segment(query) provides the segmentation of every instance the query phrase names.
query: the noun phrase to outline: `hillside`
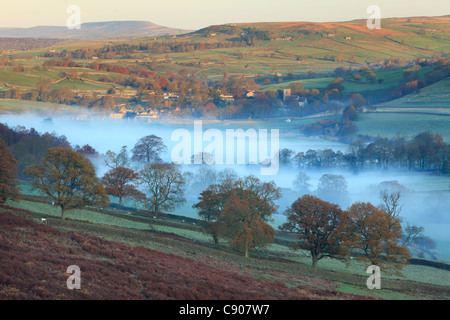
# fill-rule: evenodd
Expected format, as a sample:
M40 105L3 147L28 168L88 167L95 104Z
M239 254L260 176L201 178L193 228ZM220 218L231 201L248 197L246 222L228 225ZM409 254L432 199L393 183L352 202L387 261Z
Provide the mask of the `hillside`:
M351 65L366 64L376 64L384 59L393 58L414 58L431 56L433 52L446 51L450 50L450 17L412 17L408 18L395 18L383 19L383 24L381 29L368 30L365 19L346 22L323 23L301 22L295 22L236 24L209 27L183 37L197 40L201 37L206 37L212 42L214 38L218 41L234 41L239 38L241 34L250 28L267 31L271 41L256 41L254 47L245 51L260 55L271 51L275 53L272 57L275 63L280 65L290 59L296 60L297 55L301 55L301 59L297 60L297 68L310 59L314 61L314 65L309 65L317 70L325 70L329 64L333 63L337 56L342 55L342 61ZM349 61L351 57L354 57L353 64Z
M220 98L220 94L231 95L234 103L239 105L234 112L238 119L321 115L326 111L334 111L333 101L344 107L353 93L361 94L367 103L376 107L377 111L418 112L448 115L448 81L430 77L440 72L436 63L450 51L450 17L411 17L383 19L382 30L368 30L365 20L326 23L296 22L231 24L210 26L194 32L171 36L148 37L142 34L158 26L144 22L90 23L80 30L94 36L111 32L133 33L133 39L66 40L48 47L23 50L8 50L0 63L0 97L7 99L0 102L0 113L22 112L28 107L34 110L38 101L92 107L102 105L102 98L107 95L114 110L118 111L127 104L132 108L137 105L165 116L176 110L183 117L202 116L203 106L212 101L218 108L216 112L223 112L230 103ZM310 102L305 109L287 114L280 110L282 90L300 84L306 89L301 94ZM254 90L264 92L266 109L257 107L256 99L242 99L245 92ZM405 97L408 92L402 91L400 86L420 80L425 86ZM37 89L42 78L55 97L41 96ZM338 77L344 78L338 93L334 94L327 86ZM407 78L404 73L413 66L420 68ZM176 98L179 89L184 90L182 99ZM401 127L407 126L409 121L399 120ZM24 107L19 100L33 101ZM173 99L166 96L170 91L175 92ZM448 132L440 126L435 130ZM369 134L379 132L362 130Z
M397 99L385 103L381 103L377 105L379 111L405 112L420 113L443 114L450 115L450 78L447 78L417 91Z
M421 265L406 265L403 277L383 273L383 290L367 290L365 268L357 264L349 267L342 262L332 259L324 259L318 269L311 268L309 259L302 253L287 249L284 235L276 234L275 243L268 248L254 251L249 258L243 257L241 252L233 250L224 245L214 246L211 239L201 232L197 220L180 216L162 215L155 217L136 212L110 209L84 209L69 211L67 220L61 221L58 209L46 203L44 198L24 195L24 201L9 203L0 207L0 256L6 258L6 263L0 264L0 299L165 299L187 300L210 299L238 300L295 299L346 300L379 298L384 299L447 299L449 295L447 271ZM82 271L82 290L72 291L66 289L66 281L69 275L65 273L68 265L78 265ZM40 221L44 216L48 220L46 225Z
M90 233L70 230L79 223L64 224L58 228L36 223L27 212L2 205L0 209L0 253L2 260L0 267L0 300L7 299L156 299L196 300L201 299L224 299L228 300L241 299L251 300L284 299L360 299L365 297L337 292L333 283L305 276L264 271L264 277L257 277L259 271L241 267L203 254L192 252L192 258L166 253L160 250L154 250L139 246L132 246L116 241L110 241ZM82 271L82 290L67 290L66 283L68 276L65 272L68 266L73 264L79 266ZM130 237L134 234L149 243L155 238L162 242L166 237L171 245L189 244L189 240L170 241L171 235L152 234L149 230L142 232L129 230ZM288 288L280 279L290 277L299 284ZM120 228L109 229L117 234L126 233L126 229Z
M150 22L142 21L108 21L106 22L96 22L82 23L80 29L75 29L71 30L64 26L39 26L27 28L0 28L0 37L17 37L40 38L46 38L81 39L88 40L118 38L155 36L170 35L176 35L188 32L187 31L158 25Z

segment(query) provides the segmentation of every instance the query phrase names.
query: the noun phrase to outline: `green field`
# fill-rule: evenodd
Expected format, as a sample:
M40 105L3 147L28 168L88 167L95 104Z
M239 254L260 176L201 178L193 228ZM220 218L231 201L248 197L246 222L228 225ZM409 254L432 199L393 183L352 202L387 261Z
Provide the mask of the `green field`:
M450 116L423 114L400 112L393 113L387 112L377 112L373 113L366 113L360 114L357 122L356 123L360 134L367 134L373 136L379 136L391 138L395 136L398 133L405 133L410 139L421 132L430 131L433 133L439 133L443 136L446 143L450 143Z
M268 31L271 37L271 41L260 41L253 46L212 49L189 52L175 52L165 53L138 51L125 58L118 56L103 62L125 66L137 62L147 63L150 59L161 62L153 67L153 71L170 72L177 72L183 69L200 76L205 75L212 80L222 78L224 71L230 75L253 77L260 73L264 77L280 73L285 76L290 69L297 76L305 75L309 71L322 76L341 66L357 69L363 66L371 66L375 68L386 59L410 60L430 57L437 53L450 51L449 24L450 17L436 17L428 18L418 17L409 19L404 18L384 19L383 29L376 31L369 31L366 26L366 21L360 20L338 23L314 23L300 22L237 24L232 27L237 29L230 33L230 25L215 26L215 37L210 37L210 29L206 28L195 32L177 36L176 40L170 37L159 37L157 41L150 38L126 40L110 40L82 41L72 40L59 43L51 48L57 52L82 48L99 48L108 45L124 44L135 45L141 43L180 41L188 41L210 43L234 43L245 29L250 27ZM20 50L10 52L22 66L30 68L41 65L43 61L51 59L41 57L49 48L24 51ZM25 74L9 75L6 80L0 72L0 82L7 80L16 85L32 86L37 80L30 77L37 74L29 70ZM377 78L385 81L382 86L355 84L355 89L372 90L389 85L389 81L396 81L401 77L401 73L385 71L385 75L380 74ZM51 68L44 76L57 80L63 68ZM355 90L350 80L347 85L349 91ZM74 61L83 63L92 61L74 59ZM33 59L23 59L25 54L33 57ZM77 68L81 72L90 72L83 68ZM279 86L275 82L269 86ZM345 40L349 35L352 40ZM288 36L290 40L282 39ZM330 33L335 36L327 37ZM166 61L167 55L171 60Z
M418 92L412 93L401 98L377 105L377 106L381 111L386 110L393 110L395 109L399 111L410 112L439 113L446 114L450 114L450 79L445 79L421 89Z

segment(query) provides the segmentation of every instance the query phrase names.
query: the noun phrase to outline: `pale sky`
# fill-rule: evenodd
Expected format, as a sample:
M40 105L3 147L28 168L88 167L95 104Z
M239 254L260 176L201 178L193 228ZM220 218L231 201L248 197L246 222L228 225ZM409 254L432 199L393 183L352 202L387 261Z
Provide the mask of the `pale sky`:
M368 5L378 5L381 10L381 17L438 16L450 14L450 0L106 0L0 0L0 27L24 27L57 25L65 27L68 16L67 9L70 5L79 5L81 12L81 23L90 22L122 20L143 20L170 27L194 30L216 24L248 22L300 21L313 21L317 22L336 21L346 21L356 19L366 19L371 15L366 12Z

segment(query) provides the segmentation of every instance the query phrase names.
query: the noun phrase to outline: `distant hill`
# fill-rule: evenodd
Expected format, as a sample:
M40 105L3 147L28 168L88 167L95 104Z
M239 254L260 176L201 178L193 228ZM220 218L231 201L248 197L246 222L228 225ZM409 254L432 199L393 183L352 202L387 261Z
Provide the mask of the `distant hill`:
M175 35L183 34L189 32L188 30L176 29L158 25L147 21L109 21L105 22L93 22L81 24L81 28L72 30L64 26L39 26L27 28L0 28L0 37L16 37L39 38L50 38L55 39L59 38L68 39L74 39L91 40L115 38L142 37L152 36Z

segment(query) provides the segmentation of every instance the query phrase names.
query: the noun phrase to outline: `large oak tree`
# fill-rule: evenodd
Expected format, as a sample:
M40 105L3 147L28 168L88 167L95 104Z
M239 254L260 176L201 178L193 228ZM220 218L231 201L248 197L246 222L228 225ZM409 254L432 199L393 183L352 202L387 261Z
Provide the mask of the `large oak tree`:
M220 184L211 185L200 194L199 201L193 207L198 210L198 214L202 219L205 232L211 235L216 245L220 236L229 239L234 246L243 250L246 257L249 257L249 250L264 245L273 241L274 230L268 223L272 215L277 209L275 202L281 197L280 190L273 182L262 182L256 177L252 175L237 180L231 176L222 180Z
M391 215L385 211L376 207L370 203L356 202L348 210L349 216L351 220L351 230L353 237L353 247L360 251L359 259L370 262L373 265L392 267L400 271L410 258L408 250L399 244L402 237L402 231L400 219Z
M107 206L109 202L108 197L100 181L97 177L93 166L84 156L69 148L51 148L39 164L30 166L26 168L25 173L31 180L34 187L54 201L56 205L61 208L61 219L65 220L66 211L91 205Z
M292 248L307 250L310 254L312 261L312 266L316 267L319 260L325 257L344 257L347 253L342 245L348 241L349 234L347 229L349 221L347 214L337 205L333 204L311 195L307 194L296 200L285 212L288 221L280 227L280 229L297 235L299 241L294 243Z
M4 141L0 138L0 204L5 203L7 199L16 200L20 200L20 190L19 185L17 180L18 170L18 165L12 154Z
M102 183L104 184L105 190L108 195L114 196L119 198L119 204L122 206L123 198L128 197L133 197L139 199L146 197L137 189L137 184L139 180L139 175L133 170L129 168L119 166L114 168L113 168L106 172L102 179Z

